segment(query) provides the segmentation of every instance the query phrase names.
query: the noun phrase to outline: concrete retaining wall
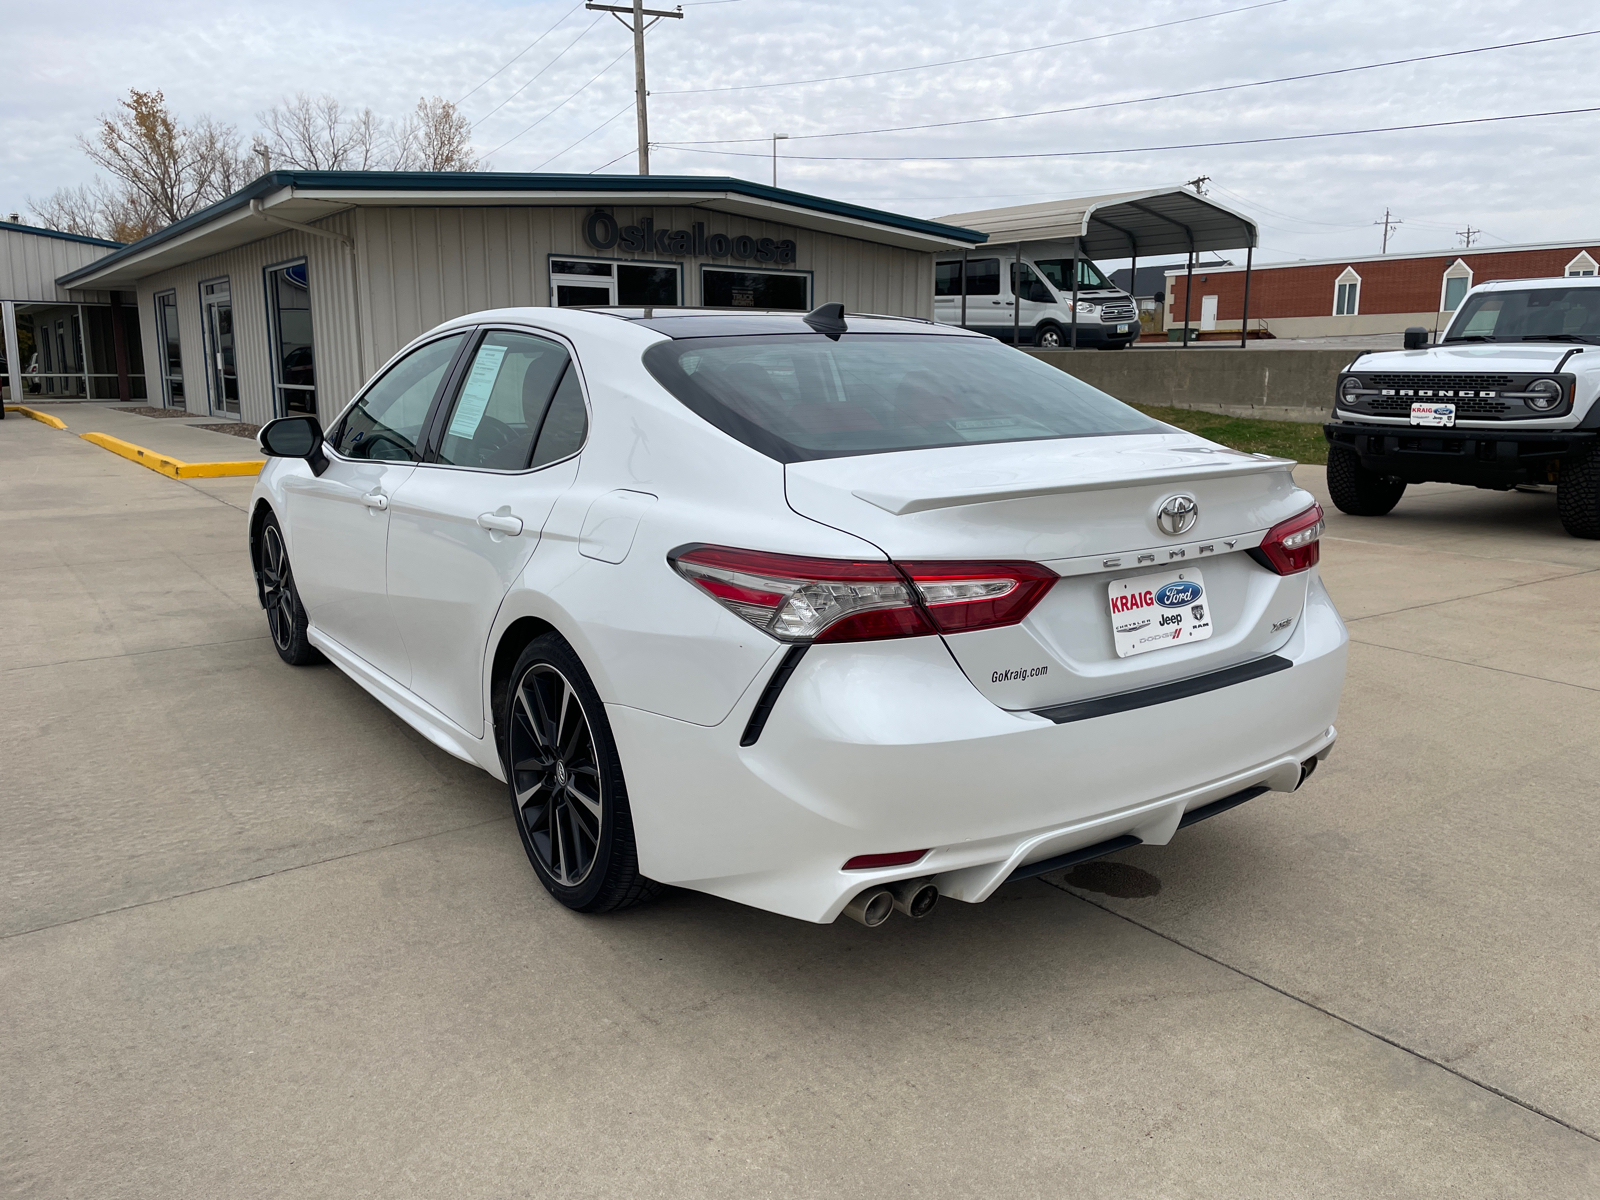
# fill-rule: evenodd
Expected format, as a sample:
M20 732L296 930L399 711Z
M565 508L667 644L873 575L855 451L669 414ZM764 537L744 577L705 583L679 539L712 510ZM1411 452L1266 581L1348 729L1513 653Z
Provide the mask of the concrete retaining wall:
M1358 353L1353 350L1273 350L1206 347L1208 348L1110 351L1025 351L1129 403L1194 409L1249 417L1319 423L1330 418L1337 375Z

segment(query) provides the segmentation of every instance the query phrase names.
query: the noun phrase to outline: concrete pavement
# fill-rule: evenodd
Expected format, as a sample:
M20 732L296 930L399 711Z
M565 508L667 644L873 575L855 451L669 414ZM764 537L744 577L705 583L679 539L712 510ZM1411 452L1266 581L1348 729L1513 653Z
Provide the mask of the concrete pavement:
M1600 1192L1600 1024L1595 1008L1600 909L1594 890L1600 623L1585 592L1600 570L1600 547L1563 536L1550 498L1421 487L1381 521L1331 517L1323 570L1355 638L1337 751L1299 795L1264 797L1156 847L1004 890L982 907L945 902L927 922L812 927L685 892L622 917L580 918L549 901L525 863L500 785L431 747L331 668L289 669L272 652L243 557L247 479L174 482L33 421L0 424L0 830L0 1187L17 1196L947 1196L1001 1193L1082 1197L1590 1196Z

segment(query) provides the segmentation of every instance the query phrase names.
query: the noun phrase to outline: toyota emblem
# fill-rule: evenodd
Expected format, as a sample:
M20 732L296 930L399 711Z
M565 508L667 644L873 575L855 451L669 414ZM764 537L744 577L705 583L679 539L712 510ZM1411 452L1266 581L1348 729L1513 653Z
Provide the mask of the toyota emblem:
M1170 536L1179 536L1190 530L1195 524L1198 518L1198 504L1194 497L1187 495L1175 495L1163 502L1157 514L1157 524L1161 532Z

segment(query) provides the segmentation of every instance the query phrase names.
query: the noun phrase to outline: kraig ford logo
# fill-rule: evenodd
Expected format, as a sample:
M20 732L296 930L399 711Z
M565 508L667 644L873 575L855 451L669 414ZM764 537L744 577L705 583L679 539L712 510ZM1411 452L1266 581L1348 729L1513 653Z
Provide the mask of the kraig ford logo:
M1186 607L1198 601L1203 594L1203 589L1198 583L1187 581L1177 581L1166 584L1154 593L1154 603L1161 607L1170 609Z

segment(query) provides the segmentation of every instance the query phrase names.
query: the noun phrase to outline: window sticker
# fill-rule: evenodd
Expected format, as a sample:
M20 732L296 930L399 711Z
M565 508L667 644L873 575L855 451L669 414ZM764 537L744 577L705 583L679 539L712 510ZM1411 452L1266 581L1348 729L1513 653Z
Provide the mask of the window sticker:
M468 378L462 389L456 410L447 430L447 436L472 439L484 415L507 350L505 346L484 345L478 352Z

